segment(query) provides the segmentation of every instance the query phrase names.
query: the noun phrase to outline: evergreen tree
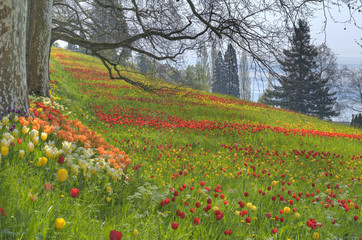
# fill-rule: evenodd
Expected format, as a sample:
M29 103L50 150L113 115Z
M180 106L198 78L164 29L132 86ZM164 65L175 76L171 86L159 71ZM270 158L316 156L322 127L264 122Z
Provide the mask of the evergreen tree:
M284 75L278 79L280 85L275 87L273 91L267 90L266 95L269 98L273 99L272 104L294 111L315 116L322 118L327 117L335 116L338 114L331 109L335 101L334 97L335 93L329 93L329 89L326 85L329 80L321 78L317 71L317 67L316 58L318 54L317 48L310 43L309 27L307 22L303 20L298 20L298 26L294 27L294 32L292 36L289 40L291 45L290 49L283 49L284 58L278 60Z
M212 92L224 94L227 94L225 83L226 78L225 73L224 60L222 56L222 54L219 50L216 60L216 61L214 65L213 73Z
M233 48L231 44L229 44L226 53L225 52L224 63L225 67L224 76L221 81L226 85L226 90L225 94L233 96L239 98L240 96L239 84L238 69L236 53L235 49Z

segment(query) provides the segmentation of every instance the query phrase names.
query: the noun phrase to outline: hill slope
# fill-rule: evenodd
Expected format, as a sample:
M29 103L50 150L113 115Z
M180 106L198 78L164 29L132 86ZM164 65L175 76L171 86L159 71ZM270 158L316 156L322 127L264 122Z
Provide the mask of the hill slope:
M154 239L218 239L226 237L240 239L265 239L274 237L279 239L342 238L356 239L361 236L361 194L360 190L361 184L362 131L264 105L242 101L231 97L189 90L185 91L164 90L157 94L147 93L120 80L109 80L107 72L98 60L88 56L59 49L53 49L51 70L52 98L62 113L82 122L83 126L76 122L67 129L90 131L87 139L73 137L73 142L86 147L75 154L64 153L66 165L61 165L55 161L48 163L49 169L39 172L41 165L27 170L38 175L21 177L24 186L18 185L15 191L11 187L25 171L16 164L3 165L0 174L7 187L0 187L1 191L9 192L10 198L0 197L0 205L7 205L7 212L23 211L28 214L18 214L16 220L2 218L3 236L23 234L33 239L38 234L47 238L54 236L58 239L100 239L108 237L111 231L115 229L121 232L125 238ZM93 130L101 134L107 144L97 145L98 139L92 148L106 163L99 160L85 162L89 153L84 142L92 143ZM34 193L40 191L47 180L54 185L51 198L42 190L37 201L30 205L24 189L32 188ZM57 183L56 170L61 167L69 171L69 178L64 185ZM63 229L56 229L54 222L60 216L68 222ZM80 195L73 199L68 191L77 186ZM129 78L147 81L143 76L128 72ZM98 170L97 164L109 164L108 170ZM119 179L112 176L112 171L121 171ZM47 109L43 103L33 107L36 113L40 107ZM19 204L14 204L9 200L19 198ZM42 154L43 148L39 148L38 156ZM79 168L79 174L75 174L74 168ZM59 132L54 138L63 137ZM21 225L15 230L13 225ZM32 222L28 227L22 226Z

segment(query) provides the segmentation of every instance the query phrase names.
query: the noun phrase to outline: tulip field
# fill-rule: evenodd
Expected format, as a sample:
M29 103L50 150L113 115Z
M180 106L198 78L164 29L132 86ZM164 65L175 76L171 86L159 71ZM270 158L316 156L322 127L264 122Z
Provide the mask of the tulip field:
M111 80L99 59L53 47L51 54L50 78L51 98L31 96L29 114L12 109L0 115L0 239L167 239L362 239L362 130L321 120L285 110L245 101L228 96L181 88L143 76L126 69L121 70L128 78L164 88L154 93L147 92L120 80Z

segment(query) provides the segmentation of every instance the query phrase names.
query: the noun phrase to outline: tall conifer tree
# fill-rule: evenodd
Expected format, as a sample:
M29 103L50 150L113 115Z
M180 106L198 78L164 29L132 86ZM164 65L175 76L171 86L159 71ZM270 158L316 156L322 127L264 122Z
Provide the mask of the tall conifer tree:
M321 79L317 72L317 67L316 58L318 54L317 48L310 43L310 30L307 22L303 20L298 20L298 26L294 26L294 32L292 36L289 40L291 45L289 49L283 50L284 57L278 61L284 74L279 80L279 87L277 85L273 91L268 90L266 94L272 99L271 103L290 110L319 117L321 118L334 116L338 114L331 109L335 101L334 94L336 93L329 93L329 89L326 85L328 80L324 79Z
M226 87L224 83L225 75L224 58L223 60L222 54L219 50L213 69L213 75L212 88L212 92L224 94L226 94Z
M240 98L239 82L237 61L236 52L234 48L233 48L231 44L229 44L224 58L225 66L225 71L224 73L225 75L222 80L226 87L226 92L225 94L229 95Z

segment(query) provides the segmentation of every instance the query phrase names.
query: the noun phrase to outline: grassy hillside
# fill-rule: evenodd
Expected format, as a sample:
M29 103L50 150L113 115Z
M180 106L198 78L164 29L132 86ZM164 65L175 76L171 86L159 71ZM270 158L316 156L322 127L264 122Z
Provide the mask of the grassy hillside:
M362 131L264 105L244 101L230 97L185 89L181 91L165 90L155 94L145 92L120 80L109 80L107 71L97 59L85 55L54 48L51 57L51 99L31 97L33 118L20 117L17 113L7 113L1 118L0 209L0 239L120 239L120 232L124 239L354 239L362 238L361 205L361 187ZM145 77L131 72L125 72L129 78L146 81Z

